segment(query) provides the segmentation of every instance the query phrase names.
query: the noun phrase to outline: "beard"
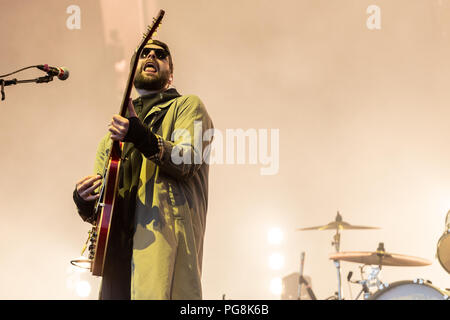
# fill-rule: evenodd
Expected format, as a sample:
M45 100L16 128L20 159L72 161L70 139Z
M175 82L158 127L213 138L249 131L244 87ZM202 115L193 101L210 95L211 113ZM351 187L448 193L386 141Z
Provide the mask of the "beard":
M139 72L135 77L133 82L136 89L142 89L152 91L157 91L161 90L166 87L169 81L170 77L170 71L164 70L165 71L160 71L156 76L150 77L144 75L143 72Z

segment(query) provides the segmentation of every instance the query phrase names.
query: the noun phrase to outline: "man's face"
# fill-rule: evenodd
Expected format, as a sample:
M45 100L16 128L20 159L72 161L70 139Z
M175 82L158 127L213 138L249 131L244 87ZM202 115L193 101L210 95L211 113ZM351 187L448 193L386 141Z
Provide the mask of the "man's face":
M167 52L161 47L154 44L147 44L143 50L139 59L134 82L134 86L138 89L143 89L153 91L158 91L163 89L169 85L172 79L169 63L169 57L163 52Z

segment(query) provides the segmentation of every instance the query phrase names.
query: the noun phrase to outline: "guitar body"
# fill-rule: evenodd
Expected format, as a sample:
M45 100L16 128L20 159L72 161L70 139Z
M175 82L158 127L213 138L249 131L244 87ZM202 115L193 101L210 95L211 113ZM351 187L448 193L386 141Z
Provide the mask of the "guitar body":
M108 242L112 218L114 213L119 177L119 173L121 162L120 156L112 156L110 157L105 177L103 193L99 203L97 207L99 211L97 217L97 221L94 227L95 242L93 242L94 250L93 259L91 265L91 271L94 276L102 276L108 246Z
M96 222L90 233L89 260L91 273L96 276L102 276L104 268L107 251L112 219L114 214L121 214L116 209L117 190L119 178L119 173L121 165L121 143L117 141L113 141L108 160L106 164L103 176L103 183L99 192L100 196L95 207ZM125 117L131 93L138 62L140 55L146 44L150 39L160 24L165 12L161 9L158 16L154 21L152 27L149 27L133 56L130 71L119 114L123 117Z

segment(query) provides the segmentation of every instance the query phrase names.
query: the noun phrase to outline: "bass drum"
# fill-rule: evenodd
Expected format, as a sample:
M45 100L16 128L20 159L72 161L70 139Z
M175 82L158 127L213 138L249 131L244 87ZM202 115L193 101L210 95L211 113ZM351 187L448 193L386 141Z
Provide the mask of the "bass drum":
M389 284L388 286L374 293L368 300L448 300L448 295L449 293L442 290L420 280L421 281L400 281Z
M446 231L441 237L438 242L437 249L437 257L442 267L449 273L450 273L450 233Z

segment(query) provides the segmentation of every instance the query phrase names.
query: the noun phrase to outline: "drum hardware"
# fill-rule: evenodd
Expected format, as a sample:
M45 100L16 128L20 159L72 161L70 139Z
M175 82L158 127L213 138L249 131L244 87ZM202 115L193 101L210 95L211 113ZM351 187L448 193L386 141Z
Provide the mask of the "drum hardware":
M351 283L358 284L360 284L362 287L361 291L359 293L356 297L355 300L359 300L358 299L363 292L364 292L364 299L368 299L366 297L370 296L370 293L367 280L351 281L351 277L353 273L353 272L350 271L347 277L347 281Z
M334 234L332 244L335 247L336 253L340 253L340 230L352 230L375 229L380 229L376 227L358 226L352 225L344 221L338 210L335 220L325 225L312 227L303 228L297 229L298 231L317 230L336 230L335 236ZM338 289L335 295L337 295L337 300L342 300L341 270L340 265L340 259L332 259L337 271L337 275ZM333 296L327 299L333 298L333 297Z
M398 299L443 300L449 300L450 292L433 286L431 282L419 278L412 281L399 281L391 283L383 283L379 278L383 266L426 266L431 265L431 261L422 258L386 252L383 242L380 242L376 251L372 252L340 252L340 230L363 229L380 229L375 227L357 226L352 225L342 220L342 217L338 211L335 220L325 225L298 229L299 231L314 230L336 230L331 243L336 252L329 256L336 268L338 280L338 291L326 300L342 300L341 285L341 261L352 262L362 264L359 268L361 273L361 280L355 281L351 281L352 272L349 273L347 277L348 282L358 284L362 286L361 291L357 294L356 300L362 295L365 300L394 300ZM438 243L436 255L439 261L446 271L450 273L450 210L446 218L446 229ZM299 288L303 282L299 278ZM368 273L364 268L369 268Z
M358 284L362 286L361 290L358 294L355 299L356 301L363 293L363 299L366 300L373 294L372 292L378 290L382 289L390 285L386 283L382 283L378 276L380 275L381 269L379 266L369 266L370 269L369 274L365 279L365 267L369 267L366 265L362 265L364 266L359 266L361 275L361 280L355 281L351 281L351 279L353 272L350 271L346 279L351 283ZM375 288L371 293L370 288Z
M432 285L431 281L420 279L416 279L413 281L397 281L385 286L376 292L367 299L371 300L449 300L449 293L443 290Z
M356 298L356 300L363 294L364 299L372 299L373 295L377 292L388 289L391 285L380 282L379 275L383 266L424 266L429 265L432 263L426 259L398 254L387 253L384 247L384 243L380 242L376 251L374 252L341 252L330 255L330 259L334 261L344 261L364 264L360 266L361 274L361 281L350 281L351 276L350 272L347 279L351 282L362 285L362 289ZM365 279L364 267L370 267L370 272L366 279ZM374 293L370 292L370 288L375 288L378 290ZM423 280L417 280L416 284L424 284Z
M439 262L446 272L450 273L450 211L447 212L445 223L445 230L443 234L438 241L437 248L436 256Z
M342 291L341 279L340 266L340 262L335 260L333 262L337 270L338 285L337 298L338 300L342 300L342 294L341 289Z
M425 283L424 279L420 278L417 278L413 280L413 283L418 284L423 284ZM427 279L427 283L433 284L432 283L432 282L428 280Z

